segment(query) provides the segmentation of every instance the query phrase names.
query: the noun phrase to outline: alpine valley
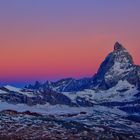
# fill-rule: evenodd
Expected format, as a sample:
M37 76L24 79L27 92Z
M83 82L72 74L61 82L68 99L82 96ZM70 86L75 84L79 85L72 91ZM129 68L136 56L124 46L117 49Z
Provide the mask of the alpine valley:
M43 83L36 81L34 85L27 85L23 88L18 88L8 85L0 87L0 140L26 139L53 140L101 140L136 140L140 139L140 66L134 64L133 58L130 54L120 43L116 42L113 50L105 59L100 66L100 67L95 75L89 78L78 79L69 78L60 80L56 82L47 81Z

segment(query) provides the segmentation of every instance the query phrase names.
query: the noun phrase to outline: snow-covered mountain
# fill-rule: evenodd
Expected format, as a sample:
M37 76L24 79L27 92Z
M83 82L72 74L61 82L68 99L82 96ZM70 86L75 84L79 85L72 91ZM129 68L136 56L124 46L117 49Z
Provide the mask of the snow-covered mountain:
M43 84L37 81L35 84L36 85L27 85L26 88L31 89L49 89L54 90L58 92L74 92L81 91L85 89L103 89L105 90L111 88L117 84L120 80L125 80L134 85L138 87L140 87L140 66L134 64L133 58L132 57L128 51L120 44L117 42L116 42L113 50L105 59L97 72L93 77L89 78L85 78L77 80L72 78L63 79L56 82L52 82L48 81L44 83Z
M140 66L135 65L132 57L126 49L120 44L116 42L113 50L105 59L101 65L97 73L93 77L89 78L85 78L77 80L72 78L63 79L56 82L52 82L48 81L44 83L36 82L35 85L29 85L22 89L17 88L9 86L5 86L0 88L0 102L7 102L13 104L25 104L33 106L39 104L43 105L46 104L56 105L58 104L72 106L92 106L96 104L104 104L110 102L110 104L114 102L123 102L124 105L127 102L135 102L135 100L139 100L140 77Z
M138 87L140 82L140 66L135 65L132 57L129 53L122 45L117 42L116 42L114 46L114 50L107 56L101 65L97 73L94 78L94 86L95 86L99 87L97 88L108 89L114 86L121 80L126 80L130 83Z
M63 131L67 135L61 135L61 138L65 136L69 138L74 135L82 137L84 133L86 138L90 138L97 135L98 139L119 139L117 138L131 140L136 139L140 139L140 78L140 66L135 65L132 57L126 49L122 45L118 43L115 43L113 51L107 56L94 76L90 78L85 78L77 80L72 78L63 79L56 82L52 82L48 81L44 83L37 82L33 85L28 85L23 88L17 88L9 85L0 87L0 136L7 135L11 137L11 133L15 135L15 132L20 131L16 135L25 136L29 132L32 136L36 135L36 131L33 130L36 129L40 137L44 136L47 131L50 137L54 137L52 131L60 135L59 130ZM25 128L29 127L28 124L30 124L30 128L27 133ZM12 122L12 127L8 127L9 122ZM18 126L18 130L14 129ZM53 125L54 130L51 129ZM50 123L52 125L47 125Z

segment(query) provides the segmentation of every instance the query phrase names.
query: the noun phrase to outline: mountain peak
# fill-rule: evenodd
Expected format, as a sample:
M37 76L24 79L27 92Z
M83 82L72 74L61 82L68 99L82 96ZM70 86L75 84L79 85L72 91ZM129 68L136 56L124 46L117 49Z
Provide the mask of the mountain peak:
M128 64L134 64L133 58L129 52L125 49L126 48L122 46L124 45L122 45L118 42L116 42L114 46L114 51L111 53L113 58L114 58L114 62L118 62L122 65L123 63L126 67L127 65Z
M134 78L135 76L134 71L135 67L132 56L130 54L120 43L116 42L114 46L114 48L113 52L109 53L105 59L100 66L100 67L96 75L95 79L95 84L106 88L106 87L108 88L112 87L117 84L118 81L122 79L129 81L133 81L129 78L131 77L132 79L132 74Z
M118 51L127 50L118 42L116 42L114 46L114 51Z

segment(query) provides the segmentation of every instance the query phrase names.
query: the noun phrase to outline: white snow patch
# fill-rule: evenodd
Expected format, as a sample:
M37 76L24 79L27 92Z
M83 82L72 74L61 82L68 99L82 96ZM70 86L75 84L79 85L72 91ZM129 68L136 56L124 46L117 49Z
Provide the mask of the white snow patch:
M18 92L22 89L14 87L9 85L5 85L7 86L3 86L10 91Z
M4 94L8 93L8 92L1 90L0 89L0 94Z
M35 97L35 95L33 95L33 92L22 92L20 88L17 88L9 85L5 85L7 86L3 86L10 91L17 92L17 93L25 95L29 97Z

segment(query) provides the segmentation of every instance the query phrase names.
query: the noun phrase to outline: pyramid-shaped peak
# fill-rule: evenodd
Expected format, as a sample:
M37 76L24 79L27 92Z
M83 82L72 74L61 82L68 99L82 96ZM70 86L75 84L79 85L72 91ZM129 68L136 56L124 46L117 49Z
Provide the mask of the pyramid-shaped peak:
M116 51L127 50L118 42L116 42L114 46L114 51Z
M125 65L130 64L134 64L134 63L133 59L131 55L123 46L124 45L122 45L118 42L116 42L114 46L114 50L112 54L113 56L111 57L114 57L114 62L120 62L122 66L123 63Z
M133 59L131 55L120 43L116 42L114 46L114 51L108 54L107 56L100 66L100 67L96 75L95 76L95 86L99 85L97 86L104 88L110 88L117 84L119 81L120 80L124 79L126 80L130 80L132 82L131 78L132 78L134 82L134 80L131 76L131 74L135 76L135 71L132 70L135 70L135 65ZM129 78L130 76L130 79Z

